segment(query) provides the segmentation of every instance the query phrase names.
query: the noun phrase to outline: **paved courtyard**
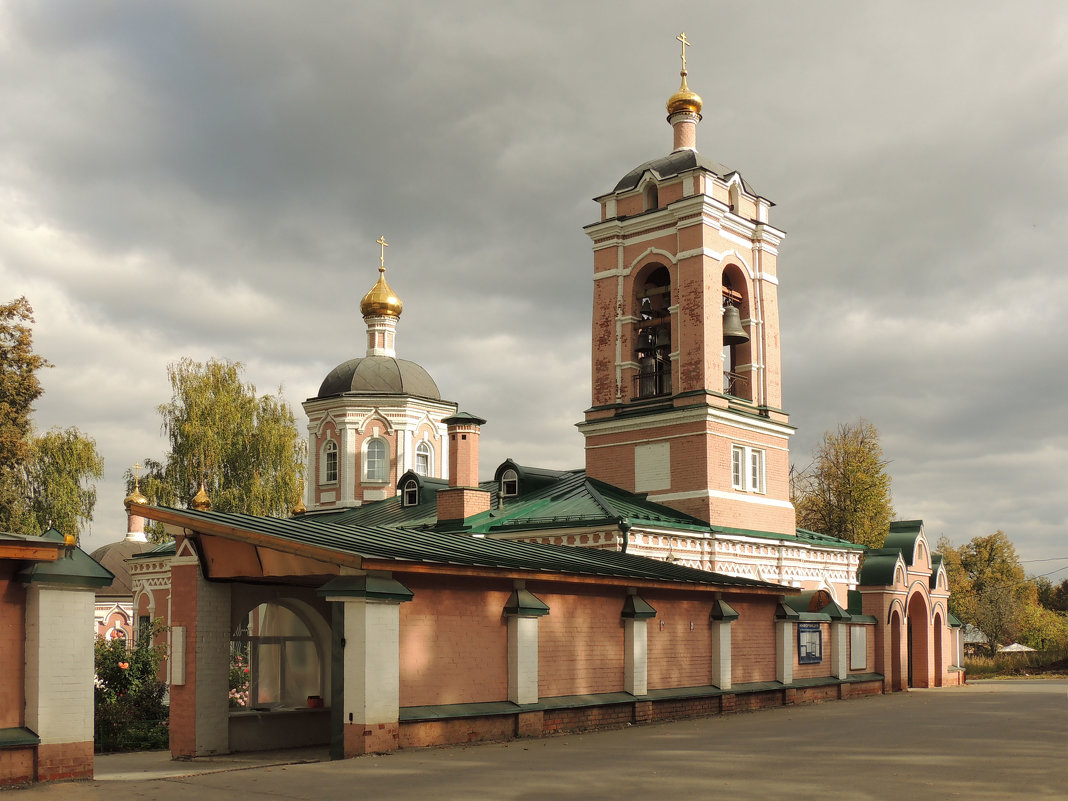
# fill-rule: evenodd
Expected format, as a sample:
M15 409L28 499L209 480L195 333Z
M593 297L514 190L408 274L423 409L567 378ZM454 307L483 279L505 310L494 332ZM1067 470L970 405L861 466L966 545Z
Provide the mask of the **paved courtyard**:
M506 743L414 750L337 762L287 764L283 762L320 758L320 750L175 763L160 755L117 755L97 759L97 781L49 785L14 792L9 801L199 801L253 797L323 801L361 799L487 799L509 801L552 799L785 799L850 799L1061 799L1068 799L1068 681L975 682L965 687L930 690L609 731Z

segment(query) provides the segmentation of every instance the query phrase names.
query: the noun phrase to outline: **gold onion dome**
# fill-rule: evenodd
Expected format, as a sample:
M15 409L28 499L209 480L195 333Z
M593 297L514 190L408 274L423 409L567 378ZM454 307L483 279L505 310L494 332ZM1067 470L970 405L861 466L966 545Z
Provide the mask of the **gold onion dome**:
M669 116L682 112L689 112L699 117L703 104L701 97L696 93L689 89L686 79L688 73L684 70L680 73L682 79L680 89L668 99L666 106Z
M191 501L190 505L194 510L203 511L211 510L211 502L206 490L203 480L198 491Z
M148 505L148 499L140 492L135 483L135 488L124 500L124 505L127 510L129 510L132 504Z
M360 305L361 312L364 317L373 316L385 316L400 317L403 306L402 301L389 286L384 277L385 267L379 267L380 275L378 281L363 298Z

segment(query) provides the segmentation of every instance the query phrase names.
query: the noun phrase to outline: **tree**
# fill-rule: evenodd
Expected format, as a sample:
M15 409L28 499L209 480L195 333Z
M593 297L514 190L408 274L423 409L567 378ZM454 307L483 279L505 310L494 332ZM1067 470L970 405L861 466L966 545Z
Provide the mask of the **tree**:
M942 555L952 593L949 601L950 611L963 622L973 624L987 637L991 647L1012 642L1024 631L1026 614L1030 605L1037 605L1037 596L1034 585L1026 581L1024 571L1012 542L1001 530L993 534L976 537L962 546L955 547L944 537L939 540L938 549Z
M91 480L103 477L103 460L97 452L95 441L84 435L75 427L64 429L54 428L42 435L32 439L31 457L25 472L25 484L28 510L27 533L40 534L52 526L62 532L80 535L87 523L91 521L97 497L95 485Z
M868 546L879 547L884 541L894 514L891 496L891 480L875 426L862 419L839 425L837 430L826 432L815 451L812 463L802 471L791 471L791 498L797 510L797 526Z
M243 364L212 359L204 364L185 358L167 368L173 397L158 408L170 449L164 461L145 460L147 472L141 483L141 491L155 503L172 506L187 505L203 481L214 510L259 515L286 516L300 498L306 447L298 432L291 407L278 394L257 396L255 386L242 380Z
M30 324L34 322L33 310L25 296L0 306L0 530L18 531L24 527L27 513L25 502L25 470L33 452L30 437L32 426L30 418L33 403L43 393L36 371L51 365L45 359L33 352Z

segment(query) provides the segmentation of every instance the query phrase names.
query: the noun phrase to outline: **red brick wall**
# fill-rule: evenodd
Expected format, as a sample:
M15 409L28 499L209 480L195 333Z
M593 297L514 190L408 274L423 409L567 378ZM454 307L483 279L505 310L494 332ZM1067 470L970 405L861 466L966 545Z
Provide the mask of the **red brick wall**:
M776 679L775 649L775 623L774 614L776 599L752 597L749 601L728 596L727 601L739 614L739 618L732 624L732 684L772 681Z
M710 595L697 599L688 599L674 595L647 592L641 596L657 610L657 617L647 621L648 666L647 681L649 690L682 687L710 685L712 673L712 637L709 615L712 599Z
M400 707L413 706L500 701L508 698L507 626L502 612L512 589L507 581L475 583L469 580L440 578L427 579L413 574L404 576L403 581L414 594L413 600L400 605Z
M26 596L25 587L14 579L16 562L5 560L0 562L0 728L24 726L25 698L25 614Z
M570 587L562 594L554 594L546 587L540 588L532 583L527 588L551 608L550 614L539 619L539 693L540 697L622 691L624 634L621 612L625 598L622 592L605 594L579 587Z
M44 744L38 745L38 756L37 779L42 782L69 779L93 778L94 754L94 743L90 741L79 743Z
M32 745L24 748L14 748L0 749L0 787L11 785L30 783L35 779L34 773L35 749Z
M197 620L197 583L198 567L194 564L177 564L172 567L172 585L171 626L186 626L185 643L185 685L170 685L170 748L172 756L194 756L196 751L196 704L195 694L196 674L195 651Z

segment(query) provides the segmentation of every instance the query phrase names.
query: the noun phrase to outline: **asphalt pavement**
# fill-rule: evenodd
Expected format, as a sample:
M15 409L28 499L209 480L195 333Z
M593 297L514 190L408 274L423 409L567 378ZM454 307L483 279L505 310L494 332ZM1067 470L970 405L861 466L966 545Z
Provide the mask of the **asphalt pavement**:
M393 754L330 762L324 749L302 749L172 762L165 753L98 756L95 780L44 785L15 791L3 801L200 801L259 796L285 801L451 799L504 801L628 799L782 799L786 801L846 799L850 801L934 799L1068 799L1068 681L1056 680L970 682L966 687L936 689L581 734L489 744L405 750Z

